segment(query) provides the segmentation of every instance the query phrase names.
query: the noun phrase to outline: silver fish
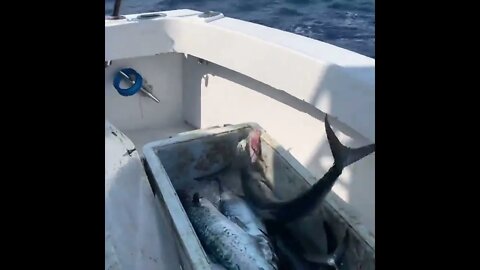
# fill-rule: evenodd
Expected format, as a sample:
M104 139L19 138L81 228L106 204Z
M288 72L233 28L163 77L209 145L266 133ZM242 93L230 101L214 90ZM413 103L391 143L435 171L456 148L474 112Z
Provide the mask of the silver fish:
M232 191L222 185L220 180L218 179L220 191L220 204L219 211L242 228L246 232L257 239L263 253L266 259L275 265L278 260L270 240L266 232L265 226L259 218L255 214L246 201L232 192Z
M223 266L216 263L210 263L211 270L226 270Z
M216 178L212 177L208 178L207 178L200 182L201 181L192 181L190 182L189 191L190 194L199 193L200 197L207 199L209 201L218 209L220 205L220 191L218 182Z
M216 262L220 264L228 270L248 270L252 269L265 270L276 270L275 266L266 260L260 248L257 238L251 236L236 224L226 217L208 200L200 197L198 193L193 193L193 198L186 191L178 191L177 193L201 243L205 250Z

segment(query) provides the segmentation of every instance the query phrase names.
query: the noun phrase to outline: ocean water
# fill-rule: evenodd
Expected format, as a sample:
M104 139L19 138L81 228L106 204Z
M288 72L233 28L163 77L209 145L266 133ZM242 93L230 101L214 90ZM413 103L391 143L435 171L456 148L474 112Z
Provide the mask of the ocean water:
M127 14L187 8L202 11L212 10L221 12L226 16L256 23L294 33L325 42L371 57L375 59L375 0L254 0L132 0L122 0L120 14ZM105 15L111 15L113 8L114 0L105 0Z

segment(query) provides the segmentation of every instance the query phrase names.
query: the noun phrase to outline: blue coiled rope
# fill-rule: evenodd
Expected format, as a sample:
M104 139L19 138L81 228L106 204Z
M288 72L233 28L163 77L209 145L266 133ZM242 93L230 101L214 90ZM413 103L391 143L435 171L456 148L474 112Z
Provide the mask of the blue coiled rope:
M143 84L143 79L141 75L138 72L131 68L125 68L118 72L114 78L113 83L113 85L120 95L125 96L131 96L137 93L141 88ZM125 89L120 87L120 83L124 77L120 72L122 72L131 78L133 74L135 83L130 87Z

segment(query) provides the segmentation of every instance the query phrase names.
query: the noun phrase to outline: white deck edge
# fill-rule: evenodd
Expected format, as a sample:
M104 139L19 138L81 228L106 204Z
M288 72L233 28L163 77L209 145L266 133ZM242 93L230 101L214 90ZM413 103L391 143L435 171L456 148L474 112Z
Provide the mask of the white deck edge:
M138 21L105 21L106 45L105 49L106 61L144 56L172 52L189 54L217 64L243 74L287 93L314 106L321 111L337 118L337 120L349 126L371 141L375 142L375 59L319 41L260 25L226 17L209 22L198 18L199 11L189 10L162 11L168 16L150 20ZM333 107L314 99L320 90L324 94L337 102ZM336 84L342 84L340 91ZM328 80L329 76L336 79Z

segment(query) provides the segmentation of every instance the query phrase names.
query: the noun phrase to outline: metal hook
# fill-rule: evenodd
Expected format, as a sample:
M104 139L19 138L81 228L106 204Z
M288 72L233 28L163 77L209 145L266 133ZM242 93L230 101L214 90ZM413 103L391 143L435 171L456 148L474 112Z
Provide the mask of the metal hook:
M156 97L151 93L142 85L141 86L140 90L146 95L155 101L155 102L160 103L159 99ZM122 76L123 77L133 85L135 84L135 81L130 78L130 76L129 76L122 71L119 71L119 72Z

